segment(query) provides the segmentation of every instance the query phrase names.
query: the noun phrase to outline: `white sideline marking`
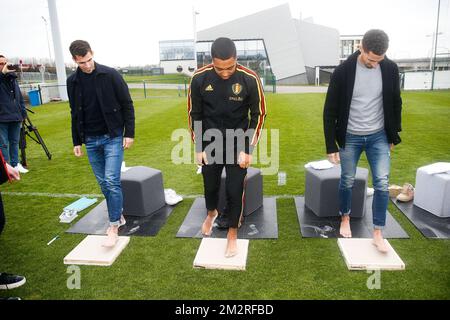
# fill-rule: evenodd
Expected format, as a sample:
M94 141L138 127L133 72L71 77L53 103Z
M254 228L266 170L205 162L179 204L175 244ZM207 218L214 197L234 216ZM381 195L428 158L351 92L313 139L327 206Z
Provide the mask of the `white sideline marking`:
M29 192L2 192L2 195L15 196L35 196L39 197L62 198L72 198L91 197L95 197L102 198L105 196L101 194L82 194L60 193L51 193ZM300 195L290 195L286 194L284 195L265 195L265 197L272 197L278 199L283 199L292 198ZM203 197L205 195L200 194L196 195L180 195L184 198L190 199L194 199L199 197Z
M29 192L2 192L2 195L17 196L34 196L41 197L62 198L66 198L97 197L105 197L101 194L65 194L49 193Z

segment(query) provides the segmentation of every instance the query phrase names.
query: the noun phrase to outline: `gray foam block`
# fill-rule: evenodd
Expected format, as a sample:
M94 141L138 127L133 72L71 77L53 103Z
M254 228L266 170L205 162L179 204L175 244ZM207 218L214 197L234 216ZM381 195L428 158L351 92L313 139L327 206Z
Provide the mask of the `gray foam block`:
M124 215L141 216L147 216L160 209L166 205L165 200L163 182L162 171L142 166L136 166L138 167L133 167L121 175L122 189L124 200L123 205L124 211Z
M338 189L341 172L340 166L336 166L330 169L320 170L309 168L305 168L305 203L318 217L339 216L339 208ZM366 209L366 198L368 175L368 170L364 168L357 168L352 194L352 202L351 213L353 217L360 217L364 216Z

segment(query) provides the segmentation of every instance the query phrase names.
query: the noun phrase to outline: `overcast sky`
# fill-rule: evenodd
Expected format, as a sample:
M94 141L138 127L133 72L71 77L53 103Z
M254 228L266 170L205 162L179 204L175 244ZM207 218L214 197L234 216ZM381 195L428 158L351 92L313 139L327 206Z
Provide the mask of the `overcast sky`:
M315 23L335 28L342 34L362 34L367 30L373 28L384 29L391 38L388 54L391 58L429 57L432 45L431 33L435 32L438 0L379 0L375 1L357 0L209 0L128 0L124 1L112 0L57 0L57 5L65 62L72 61L68 49L70 42L76 39L83 39L89 41L95 53L96 61L113 66L142 65L159 63L159 40L193 39L192 7L200 13L197 17L197 31L288 2L293 18L307 18L312 17ZM45 25L42 16L49 21L47 0L0 0L1 5L0 34L0 53L10 57L32 57L45 58L49 56ZM441 0L440 31L438 52L450 52L450 0ZM52 41L51 53L54 58Z

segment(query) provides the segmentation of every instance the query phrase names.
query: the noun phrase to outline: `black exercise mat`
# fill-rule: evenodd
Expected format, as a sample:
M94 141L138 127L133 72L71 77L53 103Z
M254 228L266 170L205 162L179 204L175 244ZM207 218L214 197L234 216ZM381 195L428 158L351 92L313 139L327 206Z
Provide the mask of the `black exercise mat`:
M443 239L450 239L450 218L445 218L439 217L421 208L414 205L412 200L405 203L399 202L395 199L391 198L391 200L394 204L411 222L426 238Z
M119 236L155 236L164 225L175 207L167 205L148 216L125 216L126 221L126 225L119 228ZM69 229L65 232L70 233L77 233L93 235L101 235L106 234L106 231L109 226L109 220L107 210L106 200L104 200Z
M300 232L303 237L308 238L340 238L339 230L340 226L340 217L317 217L310 209L306 207L304 197L294 197L298 220L300 225ZM354 218L350 219L352 235L353 238L373 238L372 205L372 197L368 197L366 201L366 214L361 218ZM384 238L409 238L409 236L392 216L388 211L387 213L386 222L386 226L383 232Z
M275 197L263 198L263 206L248 216L244 217L244 220L241 226L238 230L238 239L278 239L278 233L276 199ZM201 227L207 213L204 197L196 198L188 213L178 231L176 237L185 238L203 238L201 231ZM228 230L214 227L211 237L214 238L226 238Z

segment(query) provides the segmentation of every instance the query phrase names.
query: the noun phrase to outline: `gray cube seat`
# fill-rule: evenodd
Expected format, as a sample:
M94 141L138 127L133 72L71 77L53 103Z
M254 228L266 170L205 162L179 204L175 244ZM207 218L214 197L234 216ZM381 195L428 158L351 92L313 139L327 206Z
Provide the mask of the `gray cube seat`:
M122 191L124 200L123 203L123 214L133 216L147 216L160 209L166 205L165 200L163 182L162 171L143 166L136 166L121 174Z
M260 170L255 168L249 167L247 170L247 177L245 193L244 198L244 210L243 215L248 216L259 208L263 205L263 179ZM226 204L226 190L225 185L226 173L224 168L221 178L221 182L219 194L219 201L218 208L221 213L225 210Z
M319 217L339 216L339 204L338 191L341 172L340 166L336 166L330 169L320 170L309 168L305 168L305 205L315 213ZM360 217L364 216L365 212L368 177L368 169L358 167L356 172L354 184L352 192L352 198L351 217Z

